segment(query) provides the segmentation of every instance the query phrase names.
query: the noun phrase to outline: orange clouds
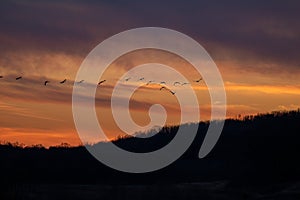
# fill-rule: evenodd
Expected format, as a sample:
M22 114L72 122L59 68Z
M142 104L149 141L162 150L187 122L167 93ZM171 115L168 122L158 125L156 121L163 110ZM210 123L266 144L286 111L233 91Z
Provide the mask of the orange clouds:
M300 86L290 85L282 85L284 86L276 85L273 86L269 85L250 85L240 84L236 84L229 82L228 82L225 84L226 90L233 91L245 91L251 93L260 92L268 94L275 94L273 95L280 94L285 94L296 95L300 95Z
M0 37L1 46L0 75L4 75L4 79L0 79L0 140L19 141L28 144L42 143L46 145L54 145L65 141L77 146L78 140L72 117L72 86L78 68L86 55L101 41L121 31L140 26L159 26L172 28L190 35L206 48L219 67L223 77L228 100L227 111L228 118L241 114L245 115L281 109L292 109L300 107L299 56L299 28L298 24L299 12L292 12L289 5L279 5L260 2L267 9L257 10L255 6L262 7L255 1L248 6L235 2L226 8L222 5L213 4L194 1L184 5L178 1L164 2L154 0L147 2L142 1L132 2L110 2L90 1L69 3L64 1L56 2L45 1L36 3L13 1L1 1L0 11L4 17L0 19L1 26ZM122 133L115 123L110 110L112 90L118 79L127 71L138 65L151 62L165 64L177 70L187 78L195 92L199 102L202 120L210 119L211 106L209 93L204 82L198 83L192 82L201 76L183 59L170 53L151 49L135 51L122 56L113 62L102 78L107 79L106 83L97 89L95 101L98 119L108 133L108 137L112 138ZM152 84L142 87L133 94L130 104L130 113L136 123L143 125L149 123L148 111L152 104L158 103L163 105L168 112L167 124L177 124L180 120L180 108L175 97L168 92L159 90L159 84ZM178 93L183 93L188 86L175 86L169 81L167 86ZM137 84L141 74L136 74L130 82L125 84L127 88ZM15 77L21 75L25 78L16 83ZM183 108L192 112L195 108L191 105ZM62 86L58 83L66 77L67 83ZM42 83L46 80L50 81L46 88ZM84 82L88 89L93 83ZM118 94L118 101L122 100L123 96ZM154 77L146 77L148 82ZM83 100L91 97L81 96ZM164 80L154 80L159 82Z
M4 79L0 80L2 90L0 94L1 101L0 106L0 140L9 141L18 141L27 144L34 144L41 143L47 146L67 142L73 145L80 144L74 125L71 106L73 81L79 64L82 58L63 54L53 54L45 55L37 53L32 55L27 54L18 56L21 60L14 62L16 68L5 68ZM220 63L225 84L228 102L227 109L227 117L234 117L240 114L244 115L281 109L288 109L300 107L300 89L296 79L289 85L280 78L253 72L237 71L232 68L228 68L228 62ZM184 93L187 87L191 86L194 90L199 102L201 116L200 120L209 120L211 107L210 98L205 82L193 82L201 76L184 60L170 53L148 49L149 50L132 52L118 58L99 79L108 79L105 83L97 88L96 99L96 109L99 122L110 139L123 134L114 121L111 111L111 96L114 86L120 77L128 70L138 65L149 62L163 63L172 67L184 75L191 84L183 86L175 85L171 82L166 83L169 88L179 93ZM162 104L168 113L167 122L168 126L180 123L180 108L175 97L168 92L159 90L161 86L158 83L164 80L154 80L156 83L142 86L132 96L129 109L133 120L138 124L142 126L149 124L148 109L154 104ZM138 80L142 75L137 73L129 82L122 82L125 90L142 83ZM16 83L15 79L18 71L24 72L24 78ZM89 88L97 83L83 82L83 87ZM60 86L59 81L68 77L66 84ZM192 105L184 108L190 112L195 109ZM44 87L43 83L45 79L50 80L50 84ZM154 77L145 77L145 83ZM117 98L122 101L123 96L119 94ZM82 96L83 100L90 97Z

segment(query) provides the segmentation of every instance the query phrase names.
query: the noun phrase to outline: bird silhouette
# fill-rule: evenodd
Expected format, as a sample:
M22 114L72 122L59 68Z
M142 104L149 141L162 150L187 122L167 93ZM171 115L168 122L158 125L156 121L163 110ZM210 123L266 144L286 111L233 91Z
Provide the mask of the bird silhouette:
M168 88L164 86L163 86L159 89L162 90L164 89L168 91L173 95L175 95L175 93L177 93Z
M191 83L185 82L180 85L183 85L181 86L186 85Z
M160 84L166 84L166 82L165 81L161 81Z
M144 79L144 77L143 77L138 80L139 81L145 80Z
M149 80L151 81L148 81L146 85L148 85L154 82L155 81Z
M130 77L126 78L125 79L126 82L130 80L132 78Z
M168 91L173 95L175 95L176 92L171 90Z
M160 90L164 89L168 89L164 86L163 85L160 89Z
M204 79L200 78L199 79L194 81L195 82L199 83L199 82Z
M0 78L3 78L3 76L0 76Z
M84 80L81 80L77 82L79 84L84 82Z
M46 80L44 83L45 87L50 81Z
M64 84L67 80L68 79L64 79L64 80L60 82L60 84Z
M98 82L98 85L100 85L105 82L107 81L105 80L100 80L102 81Z
M177 81L173 83L174 86L178 84L182 85L181 84L181 83Z
M16 77L16 80L22 79L22 76L18 76L20 77Z

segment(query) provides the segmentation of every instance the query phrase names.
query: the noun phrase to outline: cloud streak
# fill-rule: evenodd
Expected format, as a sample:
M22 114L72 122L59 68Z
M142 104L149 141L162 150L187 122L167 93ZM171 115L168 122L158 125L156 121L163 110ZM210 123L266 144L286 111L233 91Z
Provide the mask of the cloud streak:
M146 2L142 1L118 2L104 1L93 1L72 1L71 5L68 1L41 1L37 3L32 1L1 1L1 18L0 23L2 28L0 33L1 53L7 52L36 51L55 52L76 55L83 57L97 44L112 35L127 29L143 26L161 26L181 31L195 38L204 45L216 60L233 59L240 61L258 63L253 61L261 60L266 63L279 63L290 69L299 69L299 62L300 26L298 9L300 5L299 1L271 1L273 3L257 1L244 2L236 1L228 1L224 4L205 1L190 1L183 4L182 1L166 1L162 2L157 0ZM259 66L249 66L259 71Z

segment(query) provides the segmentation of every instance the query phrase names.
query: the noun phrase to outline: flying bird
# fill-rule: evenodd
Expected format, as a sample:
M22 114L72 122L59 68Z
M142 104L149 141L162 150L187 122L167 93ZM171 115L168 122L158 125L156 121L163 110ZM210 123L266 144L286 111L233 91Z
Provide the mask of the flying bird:
M144 77L143 77L138 80L139 81L145 80L144 79Z
M164 86L163 85L160 89L160 90L164 89L168 89Z
M81 80L77 82L79 84L84 82L84 80Z
M68 79L64 79L64 80L60 82L60 84L64 84L67 80Z
M181 83L177 81L173 83L174 86L178 84L182 85L181 84Z
M16 77L16 80L22 79L22 76L18 76L20 77Z
M175 93L177 93L169 89L164 86L163 86L159 89L162 90L164 89L168 91L173 95L175 95Z
M50 81L46 80L44 83L45 87Z
M199 82L204 79L200 78L199 79L194 81L195 82L199 83Z
M165 81L161 81L160 84L166 84L166 82Z
M129 77L127 78L125 78L125 80L126 82L130 80L132 78Z
M176 92L175 92L171 90L168 91L173 95L175 95Z
M191 83L185 82L180 85L183 85L181 86L186 85Z
M154 82L155 81L149 80L151 81L148 81L146 85L148 85Z
M105 82L107 81L105 80L100 80L102 81L98 82L98 85L100 85Z
M0 76L0 78L3 78L3 76Z

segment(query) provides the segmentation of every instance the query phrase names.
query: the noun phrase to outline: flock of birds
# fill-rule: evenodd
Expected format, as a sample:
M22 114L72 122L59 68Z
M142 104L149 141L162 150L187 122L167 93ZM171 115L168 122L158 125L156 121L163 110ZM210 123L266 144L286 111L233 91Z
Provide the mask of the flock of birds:
M172 90L165 85L168 84L164 81L158 82L158 83L153 80L151 80L147 82L146 85L152 84L156 83L154 84L159 84L161 86L160 89L161 90L166 90L172 94L173 95L175 95L176 92ZM174 83L173 81L173 86L182 86L187 85L192 83L187 82L183 82L175 81ZM200 78L199 79L192 81L198 83L204 79ZM123 80L126 82L130 80L132 78L130 77ZM138 81L142 81L146 78L143 77L141 78L139 78Z
M172 90L166 86L168 84L164 81L158 82L153 81L155 80L151 80L147 82L146 85L155 84L159 84L161 86L159 90L165 90L169 92L173 95L175 95L176 92ZM173 81L173 86L182 86L187 85L192 83L187 82L183 82L175 81L174 83ZM108 80L104 79L104 80L100 80L97 85L101 85ZM204 79L200 78L199 79L192 81L198 83L202 81ZM65 79L61 81L58 83L63 84L67 82L67 79ZM17 81L23 78L22 76L19 76L14 79ZM46 86L51 82L47 80L45 81L44 82L45 87ZM133 78L129 77L127 78L125 78L124 81L127 82ZM146 78L142 77L137 80L138 81L144 81L145 79ZM86 80L81 80L76 83L79 84L80 84L84 82ZM4 78L4 76L0 75L0 79Z

